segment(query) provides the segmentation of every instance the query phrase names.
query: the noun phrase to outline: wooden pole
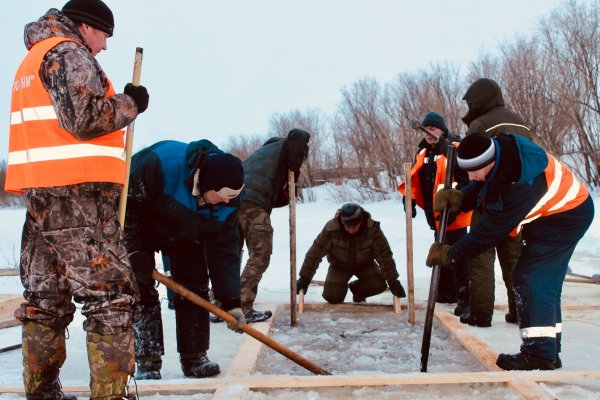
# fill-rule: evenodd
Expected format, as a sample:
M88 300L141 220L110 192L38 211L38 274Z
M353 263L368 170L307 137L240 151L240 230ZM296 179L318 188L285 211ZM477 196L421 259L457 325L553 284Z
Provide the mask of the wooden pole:
M125 148L126 156L126 164L125 181L120 195L119 202L118 218L122 229L124 228L126 207L127 201L127 196L131 163L135 119L127 128ZM141 70L143 57L143 48L137 47L135 52L134 65L132 84L136 86L140 85Z
M168 287L178 294L227 322L235 323L238 320L230 314L201 297L183 286L154 270L152 273L152 278ZM284 346L257 330L245 323L242 328L243 331L302 367L317 375L331 375L330 373Z
M427 368L433 320L434 315L436 298L441 266L435 264L432 269L432 274L425 321L421 351L421 372L427 372ZM446 168L446 173L444 187L446 189L452 188L454 166L454 162L456 150L455 146L449 145L446 155L447 159ZM436 243L444 243L449 213L448 206L442 212L439 228L436 239Z
M404 163L405 187L405 200L406 236L407 271L408 295L408 322L413 325L416 323L415 318L414 293L413 255L412 209L412 195L411 176L410 172L412 168L412 163Z
M299 294L298 312L299 314L303 314L304 310L304 292L302 289Z
M297 273L296 270L296 189L295 185L294 172L288 169L289 206L289 215L290 237L290 310L291 326L295 326L297 324L296 303L296 293L297 289L296 280Z

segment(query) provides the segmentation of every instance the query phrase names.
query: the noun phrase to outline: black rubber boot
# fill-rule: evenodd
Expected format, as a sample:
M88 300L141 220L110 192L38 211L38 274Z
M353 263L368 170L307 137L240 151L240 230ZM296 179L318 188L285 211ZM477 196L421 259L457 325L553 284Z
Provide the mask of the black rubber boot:
M555 361L553 363L555 369L559 369L562 368L562 362L558 354L557 355Z
M484 327L490 327L491 325L492 316L478 314L473 312L469 312L460 316L460 322L466 324L473 326Z
M514 355L506 354L500 354L496 362L496 365L505 370L554 370L555 366L553 361L538 357L534 355L520 352Z
M459 302L455 308L454 311L454 315L457 316L461 316L464 314L468 314L470 309L468 304L464 305Z
M160 370L162 366L162 360L159 358L150 358L152 359L140 360L136 360L137 366L135 378L138 380L161 380L161 375Z
M505 319L507 323L511 323L516 324L518 323L518 320L516 312L514 313L511 311L509 311L509 312L505 314Z
M184 355L182 354L180 359L181 363L182 371L186 377L190 377L201 378L213 376L221 372L220 368L218 364L210 361L207 355L198 354L193 356L189 355Z

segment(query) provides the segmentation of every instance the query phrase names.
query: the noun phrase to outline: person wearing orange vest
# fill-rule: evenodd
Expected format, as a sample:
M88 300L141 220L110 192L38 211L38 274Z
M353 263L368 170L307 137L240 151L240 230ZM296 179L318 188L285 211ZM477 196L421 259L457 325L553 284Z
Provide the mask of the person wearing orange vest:
M445 155L448 144L453 143L459 144L460 138L450 133L442 116L434 112L429 112L421 122L422 126L429 130L434 137L424 134L423 138L419 144L415 162L411 170L411 190L412 196L413 218L416 216L416 205L423 209L430 228L434 231L436 237L439 226L441 213L433 211L433 201L435 192L444 185L447 159ZM464 264L452 269L441 269L436 301L440 303L458 303L453 313L458 316L469 311L469 289L468 266ZM471 212L451 215L447 225L445 243L452 245L466 234L470 222ZM468 176L455 167L454 179L459 188L468 183ZM405 181L397 188L402 194L406 194Z
M570 259L578 242L590 226L594 216L594 204L587 190L568 168L536 144L518 135L502 133L492 139L481 133L473 133L465 138L458 149L457 161L460 168L468 171L470 184L460 191L453 189L439 191L434 200L434 208L449 207L453 210L471 210L478 207L482 212L482 217L466 236L452 246L433 244L428 254L427 265L439 265L451 268L454 264L466 261L499 242L507 235L517 236L520 230L522 237L522 249L513 269L513 287L516 295L517 313L522 343L519 354L499 354L496 364L506 370L553 370L561 367L561 290Z
M9 147L5 190L24 194L27 211L23 232L20 270L25 300L14 314L22 322L23 374L26 399L74 399L62 393L59 378L60 369L66 358L65 332L76 311L73 301L82 303L90 369L91 399L136 399L126 391L128 382L134 371L133 331L131 326L138 309L138 289L123 242L117 213L119 195L125 180L124 128L147 108L149 96L145 87L127 84L124 94L117 94L95 58L106 46L107 39L114 33L114 18L110 9L101 0L70 0L60 10L52 8L39 19L25 26L24 40L28 52L17 71L12 87Z

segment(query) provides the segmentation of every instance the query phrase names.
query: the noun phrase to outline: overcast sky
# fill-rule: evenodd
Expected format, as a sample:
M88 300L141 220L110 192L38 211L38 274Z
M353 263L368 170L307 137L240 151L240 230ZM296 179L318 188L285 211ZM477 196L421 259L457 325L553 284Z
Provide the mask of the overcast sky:
M229 135L266 134L270 117L275 113L317 108L328 114L332 114L340 98L340 89L366 76L374 77L382 83L390 82L398 73L427 68L431 62L449 61L466 69L482 49L494 50L498 44L515 36L530 33L540 19L561 2L551 0L515 0L493 1L459 0L306 0L302 1L266 0L205 1L201 0L105 0L115 15L115 34L108 42L108 50L97 57L119 92L131 80L135 47L144 47L144 57L141 80L150 92L150 106L135 124L134 151L163 139L190 141L206 137L221 146ZM47 0L11 0L4 3L0 19L1 40L0 91L0 124L3 129L0 158L6 159L9 127L10 91L14 74L26 51L22 39L23 25L40 17L51 7L61 8L64 2Z

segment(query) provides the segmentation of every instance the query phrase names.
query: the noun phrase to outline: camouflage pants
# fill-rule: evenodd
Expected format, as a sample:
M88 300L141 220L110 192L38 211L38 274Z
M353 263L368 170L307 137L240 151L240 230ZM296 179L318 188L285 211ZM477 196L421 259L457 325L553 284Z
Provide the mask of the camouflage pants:
M72 321L75 307L71 300L84 304L82 314L87 318L83 325L87 331L103 334L117 334L130 327L137 308L138 290L122 239L122 234L117 217L118 186L112 184L89 183L62 187L27 189L25 195L27 214L23 230L20 266L21 280L25 289L24 296L26 301L15 312L15 316L23 322L34 321L61 331Z
M494 272L495 256L497 253L502 273L502 277L507 291L507 295L509 310L516 315L516 304L512 281L512 274L513 268L521 252L521 236L514 237L508 236L501 241L495 248L491 248L472 259L469 264L470 296L470 308L474 313L482 315L491 316L493 313L495 297L495 276ZM481 217L480 213L474 211L471 226L475 226Z
M273 244L273 230L269 214L264 209L247 202L242 202L238 216L240 226L241 240L240 251L243 247L243 243L245 239L249 254L249 258L241 275L241 304L243 312L247 313L252 310L257 293L258 285L269 265Z

